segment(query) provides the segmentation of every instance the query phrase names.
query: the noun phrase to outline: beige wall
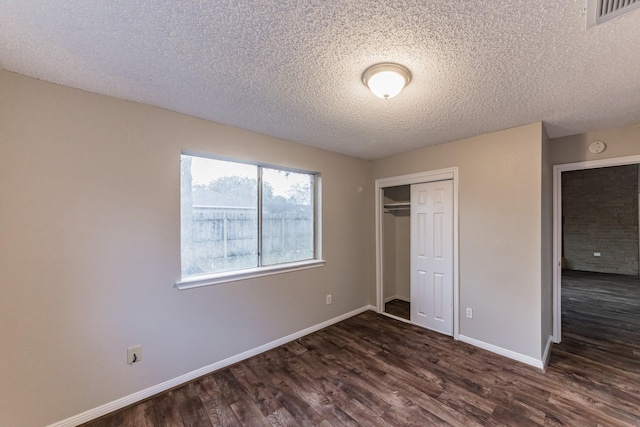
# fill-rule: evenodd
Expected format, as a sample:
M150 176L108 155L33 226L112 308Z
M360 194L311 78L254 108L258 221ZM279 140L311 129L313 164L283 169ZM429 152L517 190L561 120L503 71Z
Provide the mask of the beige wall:
M622 157L636 155L640 155L640 124L633 126L609 129L553 139L550 140L550 156L552 165ZM593 141L604 141L607 145L606 150L599 154L593 154L589 152L588 147Z
M370 288L373 281L373 182L370 178L370 163L143 105L79 91L0 71L0 198L0 266L1 276L0 319L0 425L14 427L43 425L59 421L364 306L376 299ZM326 267L178 292L172 285L180 278L179 185L181 148L321 172L323 180L323 240ZM140 365L126 366L126 347L141 343L144 357ZM327 293L333 293L333 305L324 305Z
M460 334L464 336L539 360L541 356L541 322L542 148L542 123L529 125L400 154L373 162L373 178L378 179L457 166L459 170L459 243L460 302L461 312L466 306L474 309L474 319L460 318Z

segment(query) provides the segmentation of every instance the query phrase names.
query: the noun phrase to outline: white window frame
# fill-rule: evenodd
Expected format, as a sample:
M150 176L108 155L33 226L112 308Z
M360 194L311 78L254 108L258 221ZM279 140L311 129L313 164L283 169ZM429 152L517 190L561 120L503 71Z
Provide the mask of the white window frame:
M314 258L306 260L257 267L190 277L182 278L175 283L175 287L179 290L183 290L261 277L272 275L315 268L324 266L326 261L322 258L322 208L321 204L322 184L321 174L317 172L243 160L191 151L182 150L181 155L185 155L250 165L263 168L268 168L291 172L315 175L314 195ZM258 193L261 194L261 182L258 186ZM180 257L182 263L182 252L180 248ZM258 212L260 222L262 213ZM260 232L257 238L261 239Z

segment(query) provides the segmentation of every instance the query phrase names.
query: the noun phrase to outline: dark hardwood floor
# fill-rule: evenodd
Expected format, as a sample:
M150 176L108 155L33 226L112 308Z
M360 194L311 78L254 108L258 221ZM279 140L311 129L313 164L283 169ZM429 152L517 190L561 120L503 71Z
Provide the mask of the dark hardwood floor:
M563 280L563 343L554 346L547 373L426 330L369 311L125 409L91 422L87 426L210 426L214 425L271 426L378 426L420 426L443 425L468 426L504 425L511 426L640 426L640 283L637 278L568 272Z
M399 299L395 299L385 303L385 312L402 318L410 321L410 303Z

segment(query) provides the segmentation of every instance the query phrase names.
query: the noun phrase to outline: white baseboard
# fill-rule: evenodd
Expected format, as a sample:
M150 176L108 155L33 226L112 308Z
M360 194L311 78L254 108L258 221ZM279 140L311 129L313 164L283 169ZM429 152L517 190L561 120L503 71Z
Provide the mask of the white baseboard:
M369 310L377 311L375 306L368 305L310 327L244 352L196 370L116 400L50 425L47 427L74 427L113 412L157 394L175 387L212 372L226 367L277 347L299 338Z
M459 335L459 340L483 349L506 357L529 365L540 369L544 369L544 365L542 360L539 360L532 357L528 356L490 344L468 337L463 335Z
M406 302L410 302L410 299L405 297L399 296L395 295L397 296L392 296L385 299L384 302L386 303L393 300L397 299Z
M554 343L554 338L551 334L548 338L542 357L543 366L542 370L546 370L549 360L550 357L552 344Z

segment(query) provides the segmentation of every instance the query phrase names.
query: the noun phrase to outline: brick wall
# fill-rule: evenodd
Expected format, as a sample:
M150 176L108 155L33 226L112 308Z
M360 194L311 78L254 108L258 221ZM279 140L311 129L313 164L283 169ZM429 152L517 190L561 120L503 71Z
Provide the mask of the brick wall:
M639 275L638 258L639 254L638 205L638 165L631 165L566 172L562 174L563 246L564 268L575 270L632 275ZM595 257L593 252L599 252L601 256Z

